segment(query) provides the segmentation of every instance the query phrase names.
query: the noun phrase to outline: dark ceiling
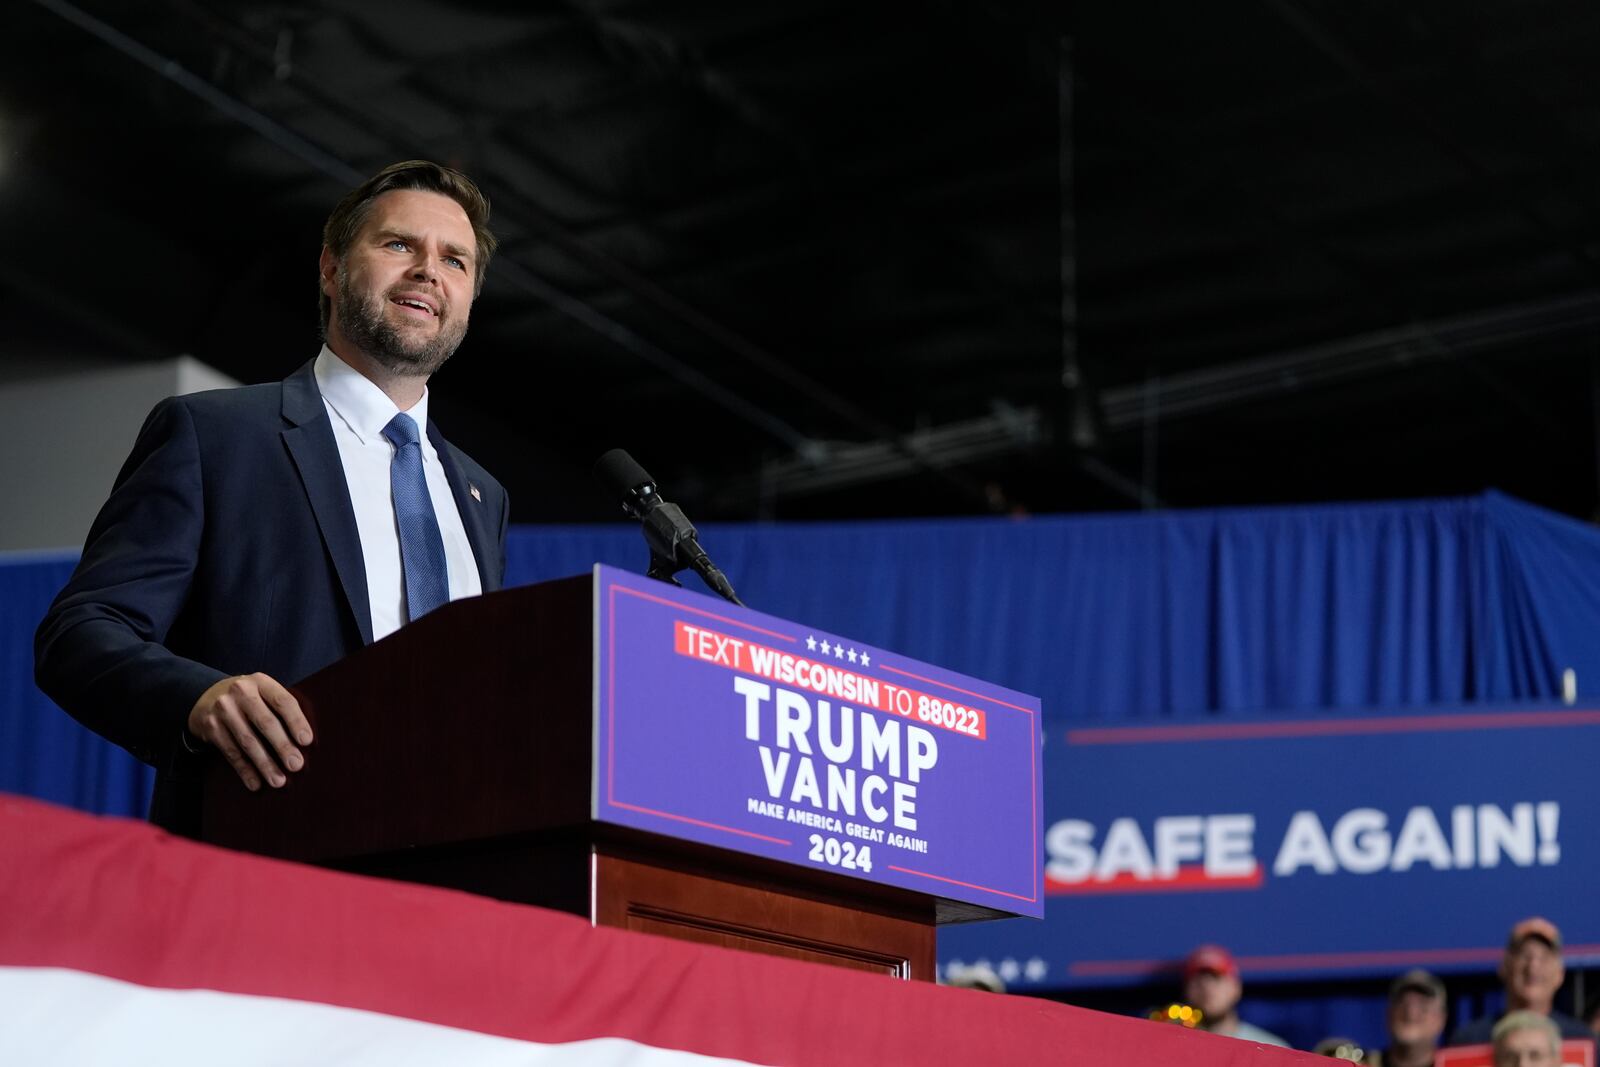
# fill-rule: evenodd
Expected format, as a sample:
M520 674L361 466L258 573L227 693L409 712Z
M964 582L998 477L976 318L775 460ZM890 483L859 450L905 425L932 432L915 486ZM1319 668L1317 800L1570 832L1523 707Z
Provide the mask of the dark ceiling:
M695 518L799 518L1220 505L1471 493L1492 486L1587 519L1596 512L1596 344L1600 334L1600 8L1577 0L1384 3L1373 0L1078 5L1069 17L1041 3L470 2L17 0L0 47L0 300L0 354L16 377L63 362L144 360L189 353L246 382L279 378L316 352L315 264L322 218L344 190L388 162L421 155L462 166L490 193L502 245L463 349L435 380L433 410L444 431L508 483L519 522L612 515L586 472L604 448L626 446Z

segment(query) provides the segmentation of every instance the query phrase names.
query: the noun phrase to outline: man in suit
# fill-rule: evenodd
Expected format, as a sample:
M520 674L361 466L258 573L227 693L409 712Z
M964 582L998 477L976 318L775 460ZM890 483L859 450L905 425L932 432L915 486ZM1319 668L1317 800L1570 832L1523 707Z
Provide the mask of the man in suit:
M503 579L509 502L499 482L447 442L427 417L427 380L460 344L494 244L487 201L467 176L436 164L411 160L385 169L344 197L327 221L319 267L324 346L316 358L279 383L170 398L154 408L89 534L80 564L39 627L35 648L38 685L73 716L158 769L151 819L185 835L199 832L201 754L217 748L249 790L281 786L303 766L313 733L288 685L449 600L499 588Z

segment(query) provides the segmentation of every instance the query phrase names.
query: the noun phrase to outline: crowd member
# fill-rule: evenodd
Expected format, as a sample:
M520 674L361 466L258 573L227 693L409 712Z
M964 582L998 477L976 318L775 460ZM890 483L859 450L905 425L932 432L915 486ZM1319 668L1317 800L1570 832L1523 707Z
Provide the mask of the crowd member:
M1548 1018L1562 1038L1594 1038L1594 1034L1580 1021L1554 1009L1554 999L1565 978L1561 936L1555 924L1542 917L1530 917L1515 924L1511 929L1499 971L1506 993L1507 1011L1500 1016L1478 1018L1460 1027L1451 1036L1450 1045L1488 1044L1498 1022L1509 1014L1518 1012L1531 1013Z
M1390 986L1386 1016L1388 1046L1365 1062L1379 1064L1383 1067L1433 1067L1436 1051L1446 1023L1446 993L1441 979L1420 967L1401 975Z
M1183 995L1186 1002L1202 1012L1200 1028L1214 1033L1281 1047L1289 1047L1282 1038L1240 1019L1238 1009L1243 989L1237 962L1226 949L1215 945L1204 945L1195 949L1186 959L1183 969Z
M1562 1034L1549 1016L1531 1011L1512 1011L1504 1016L1494 1025L1491 1036L1494 1067L1560 1067Z

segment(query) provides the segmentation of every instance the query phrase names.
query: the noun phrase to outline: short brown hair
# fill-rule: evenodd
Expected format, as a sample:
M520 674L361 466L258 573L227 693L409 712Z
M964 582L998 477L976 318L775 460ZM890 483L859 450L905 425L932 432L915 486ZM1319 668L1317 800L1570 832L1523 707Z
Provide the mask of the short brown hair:
M425 160L410 160L391 164L348 193L336 206L326 221L323 231L323 245L342 260L370 215L375 200L386 193L397 190L418 190L438 193L449 197L462 207L473 229L476 245L474 295L481 291L488 263L497 245L497 240L488 228L490 207L488 199L470 178L455 169ZM319 307L323 332L327 330L331 309L330 301L319 285Z

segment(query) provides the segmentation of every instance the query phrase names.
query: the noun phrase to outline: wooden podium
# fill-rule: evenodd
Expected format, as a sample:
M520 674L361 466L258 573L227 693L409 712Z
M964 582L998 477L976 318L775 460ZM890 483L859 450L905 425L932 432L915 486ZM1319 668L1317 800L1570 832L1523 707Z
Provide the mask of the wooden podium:
M924 980L934 978L936 924L1005 914L924 893L596 820L596 576L581 576L454 602L293 686L316 734L304 768L282 789L248 793L220 758L207 770L201 838L226 847L366 874L454 888L588 916L593 923Z

